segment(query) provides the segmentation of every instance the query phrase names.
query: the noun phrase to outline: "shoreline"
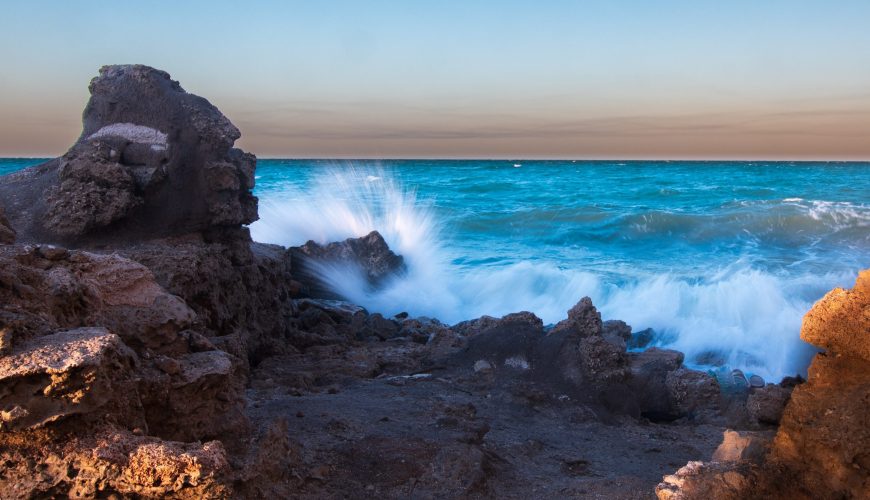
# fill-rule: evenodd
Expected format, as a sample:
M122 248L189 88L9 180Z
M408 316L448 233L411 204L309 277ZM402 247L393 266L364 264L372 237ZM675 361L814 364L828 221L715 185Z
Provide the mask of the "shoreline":
M656 493L661 498L744 498L751 495L790 498L855 494L870 485L870 470L861 455L870 445L867 422L845 417L866 412L856 395L870 394L867 314L870 273L861 273L853 291L832 291L804 318L803 337L834 355L816 354L807 382L791 379L769 385L732 372L730 387L703 372L686 369L681 352L657 348L628 352L640 339L624 321L604 320L589 298L580 299L550 331L536 315L522 312L446 325L434 319L399 315L388 318L327 296L318 268L339 263L359 266L368 285L375 288L405 265L378 233L325 245L312 243L292 248L253 242L245 225L257 219L257 200L252 194L256 158L232 147L240 132L208 102L187 93L165 73L143 66L108 66L93 81L81 139L63 157L0 179L0 332L0 488L14 498L47 495L231 498L340 496L514 498L541 496L635 498ZM145 140L113 127L121 123L158 131ZM833 415L818 411L832 404L839 410ZM838 451L833 462L823 451Z

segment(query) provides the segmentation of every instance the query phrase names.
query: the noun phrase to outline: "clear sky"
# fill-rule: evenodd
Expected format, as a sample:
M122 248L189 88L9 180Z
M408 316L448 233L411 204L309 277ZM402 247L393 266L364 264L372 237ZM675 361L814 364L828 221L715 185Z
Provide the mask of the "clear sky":
M166 70L189 91L204 96L220 108L243 132L238 145L262 157L473 157L870 159L870 0L782 0L416 1L94 1L2 0L0 12L0 156L51 156L63 153L80 133L80 115L88 96L87 83L105 63L143 63Z

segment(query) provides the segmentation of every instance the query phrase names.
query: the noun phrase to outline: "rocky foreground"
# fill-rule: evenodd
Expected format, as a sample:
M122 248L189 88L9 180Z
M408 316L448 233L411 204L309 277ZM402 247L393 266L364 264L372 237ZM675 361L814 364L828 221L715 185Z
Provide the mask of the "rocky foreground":
M644 346L649 338L620 321L603 321L588 297L580 300L556 326L546 327L530 312L448 325L431 318L387 317L335 299L317 279L317 265L357 265L373 286L404 268L402 258L392 253L378 233L324 246L311 243L292 249L252 242L245 225L257 219L253 156L232 147L240 132L207 100L187 93L165 73L145 66L107 66L91 83L82 136L62 158L0 178L0 498L90 497L203 498L486 498L869 498L870 487L870 272L864 271L851 291L833 290L806 315L801 337L825 350L814 358L806 383L792 379L774 385L745 380L739 373L726 385L706 373L687 369L679 352Z

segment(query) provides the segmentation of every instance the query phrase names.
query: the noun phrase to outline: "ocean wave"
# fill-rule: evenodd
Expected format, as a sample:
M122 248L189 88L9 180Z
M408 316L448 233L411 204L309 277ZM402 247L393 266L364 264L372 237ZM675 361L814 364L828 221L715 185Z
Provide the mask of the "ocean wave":
M735 258L730 265L688 274L685 269L653 272L626 263L592 270L560 267L561 260L473 259L445 243L431 200L420 200L413 190L404 189L383 171L345 169L325 172L303 191L290 189L268 195L261 203L261 220L250 227L255 240L294 246L310 239L323 243L363 235L378 229L392 249L404 256L409 271L374 291L347 269L324 269L322 278L340 295L373 311L391 315L401 312L435 317L450 323L485 315L498 316L522 310L533 311L547 323L555 323L566 316L566 311L583 296L590 296L605 318L622 319L638 330L652 327L658 334L655 344L684 351L688 364L715 357L731 366L772 379L804 372L813 349L799 339L800 320L805 311L832 286L850 284L856 275L849 272L813 274L805 272L778 272L756 268L750 259ZM867 206L777 199L754 209L710 216L676 212L656 211L613 218L611 230L635 237L646 234L695 234L710 238L734 231L829 234L838 227L863 229L867 221ZM600 210L573 212L552 208L544 220L596 217ZM481 245L492 245L493 254L509 251L484 238ZM491 217L536 217L521 212ZM705 231L719 234L704 236Z

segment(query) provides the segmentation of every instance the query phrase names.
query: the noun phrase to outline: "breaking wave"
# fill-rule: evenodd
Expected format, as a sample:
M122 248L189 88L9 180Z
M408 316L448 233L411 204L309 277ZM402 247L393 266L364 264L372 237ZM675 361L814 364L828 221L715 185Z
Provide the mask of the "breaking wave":
M393 250L404 256L409 272L386 283L379 290L371 290L351 269L325 269L323 279L340 295L371 310L391 315L401 312L437 318L449 324L487 314L497 316L523 310L533 311L548 324L564 319L567 310L583 296L590 296L605 319L622 319L638 330L651 327L657 332L655 344L684 351L688 363L716 358L727 365L774 380L786 375L803 373L814 350L798 338L802 315L832 286L849 286L857 273L846 271L811 273L759 268L752 259L736 258L724 265L712 264L700 275L674 270L668 273L623 263L606 270L566 268L559 260L499 259L470 261L457 244L452 244L436 214L434 200L420 199L415 191L402 188L387 172L341 168L316 176L304 189L287 186L264 197L260 204L261 220L250 226L254 240L291 246L310 240L322 243L367 235L372 229L380 232ZM782 233L811 231L814 238L834 232L866 228L870 222L868 206L788 199L762 203L774 206L773 212L743 205L738 211L715 217L659 213L629 215L605 224L618 224L621 231L668 233L713 231L732 220L744 230L764 235L774 223L782 226ZM493 254L511 251L493 246Z

